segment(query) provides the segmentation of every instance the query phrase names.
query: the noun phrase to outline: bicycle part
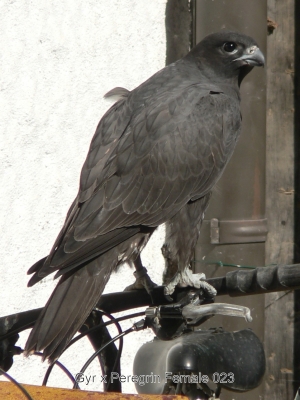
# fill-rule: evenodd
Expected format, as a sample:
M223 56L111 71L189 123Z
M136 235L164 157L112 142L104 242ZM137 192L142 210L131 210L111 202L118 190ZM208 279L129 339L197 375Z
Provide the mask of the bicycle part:
M227 332L219 329L191 332L169 341L163 341L156 339L143 345L138 351L134 360L133 372L135 376L144 377L144 381L135 382L137 393L162 394L165 387L165 383L169 380L176 383L195 384L203 390L202 384L213 383L228 390L233 390L243 392L256 388L262 380L265 370L265 356L263 347L257 336L248 328L237 332Z
M187 322L187 324L191 324L195 325L201 319L205 316L212 315L210 316L217 315L223 315L239 317L245 318L247 322L251 322L252 318L250 313L250 309L246 307L237 305L222 303L215 303L213 304L205 304L197 306L191 304L184 307L182 311L183 316Z
M20 347L16 346L15 345L19 338L19 334L14 334L9 337L5 339L0 341L0 368L4 370L6 372L10 369L13 364L13 357L14 355L18 355L22 353L22 349Z
M2 374L12 383L19 389L28 400L34 400L28 392L24 387L23 385L22 385L14 379L14 378L1 368L0 369L0 374Z
M207 282L216 288L219 295L241 296L280 291L300 289L300 264L292 265L281 265L266 267L259 267L254 270L248 271L240 270L229 272L224 277L208 279ZM42 309L42 308L31 310L6 316L0 318L0 365L4 369L8 370L12 364L12 356L21 353L18 347L8 349L6 339L11 338L11 344L15 343L17 337L13 338L12 337L22 331L32 327ZM103 309L107 312L112 313L127 310L138 307L153 305L154 306L169 304L164 295L164 287L160 286L153 289L150 297L147 292L142 290L136 291L115 293L102 295L97 307ZM174 302L183 293L187 293L192 288L176 288L174 295ZM178 329L184 329L179 324Z

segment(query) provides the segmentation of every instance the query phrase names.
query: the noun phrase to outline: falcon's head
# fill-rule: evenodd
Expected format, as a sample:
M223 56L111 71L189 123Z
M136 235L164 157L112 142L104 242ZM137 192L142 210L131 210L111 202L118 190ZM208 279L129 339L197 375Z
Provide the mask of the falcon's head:
M255 66L263 66L265 62L264 56L254 39L246 35L234 32L224 30L207 36L191 50L190 55L196 58L199 68L211 79L218 80L218 78L225 79L237 79L239 83L240 83L244 76Z

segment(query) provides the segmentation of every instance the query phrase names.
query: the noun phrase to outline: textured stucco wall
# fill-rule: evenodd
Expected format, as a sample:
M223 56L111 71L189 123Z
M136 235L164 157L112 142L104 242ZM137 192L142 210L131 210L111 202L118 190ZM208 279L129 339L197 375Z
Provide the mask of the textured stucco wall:
M0 316L43 306L55 285L51 276L32 288L26 288L28 278L25 271L36 261L47 254L55 239L64 220L67 210L77 191L80 171L91 139L99 119L110 105L102 96L116 85L132 89L165 65L165 0L126 0L121 1L77 0L37 0L25 1L1 0L0 5L0 152L1 165L0 174L1 189L0 203L1 261ZM18 381L35 384L40 384L47 365L41 364L40 359L17 357L15 366L9 371ZM145 264L154 280L160 282L163 262L159 249L163 234L162 228L143 255ZM149 332L126 337L122 371L125 375L131 373L131 357L142 342L150 339L153 335ZM70 351L63 360L72 373L77 373L92 351L88 345L83 348L82 340L77 348ZM109 283L107 290L111 292L120 290L133 281L132 272L125 266ZM50 385L71 387L69 382L61 372L56 372L50 380ZM85 387L92 390L101 389L98 382ZM125 384L124 391L133 392L133 384ZM88 374L101 375L95 367L89 369ZM22 336L21 345L26 341L27 333Z

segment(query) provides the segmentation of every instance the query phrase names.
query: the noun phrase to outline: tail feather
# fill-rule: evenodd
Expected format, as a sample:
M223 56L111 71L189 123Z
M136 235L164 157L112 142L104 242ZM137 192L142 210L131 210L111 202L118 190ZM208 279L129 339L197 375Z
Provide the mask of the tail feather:
M81 326L87 318L95 304L99 299L99 286L95 296L95 286L94 281L88 289L89 289L85 294L89 301L90 302L83 304L77 301L74 305L76 308L76 314L70 314L69 318L67 318L62 329L54 338L45 348L43 354L43 358L49 358L50 361L57 359L70 341L76 332Z
M33 265L30 268L27 272L28 276L29 275L36 272L40 270L46 260L48 256L47 256L42 259L38 261ZM32 286L31 284L30 286Z
M108 263L107 257L99 257L99 258L81 268L77 271L65 275L61 278L31 332L25 347L25 356L34 351L39 351L44 350L43 358L49 358L49 362L54 362L61 354L63 350L84 322L100 298L112 270L116 261Z

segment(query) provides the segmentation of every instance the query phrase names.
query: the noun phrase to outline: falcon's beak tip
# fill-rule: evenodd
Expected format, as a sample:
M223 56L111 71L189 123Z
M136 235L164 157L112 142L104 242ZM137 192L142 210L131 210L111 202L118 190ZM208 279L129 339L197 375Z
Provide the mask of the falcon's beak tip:
M265 59L263 54L261 50L256 46L251 46L250 48L246 49L246 51L244 55L234 60L235 61L241 61L248 65L253 66L251 67L258 66L264 66L265 64Z

